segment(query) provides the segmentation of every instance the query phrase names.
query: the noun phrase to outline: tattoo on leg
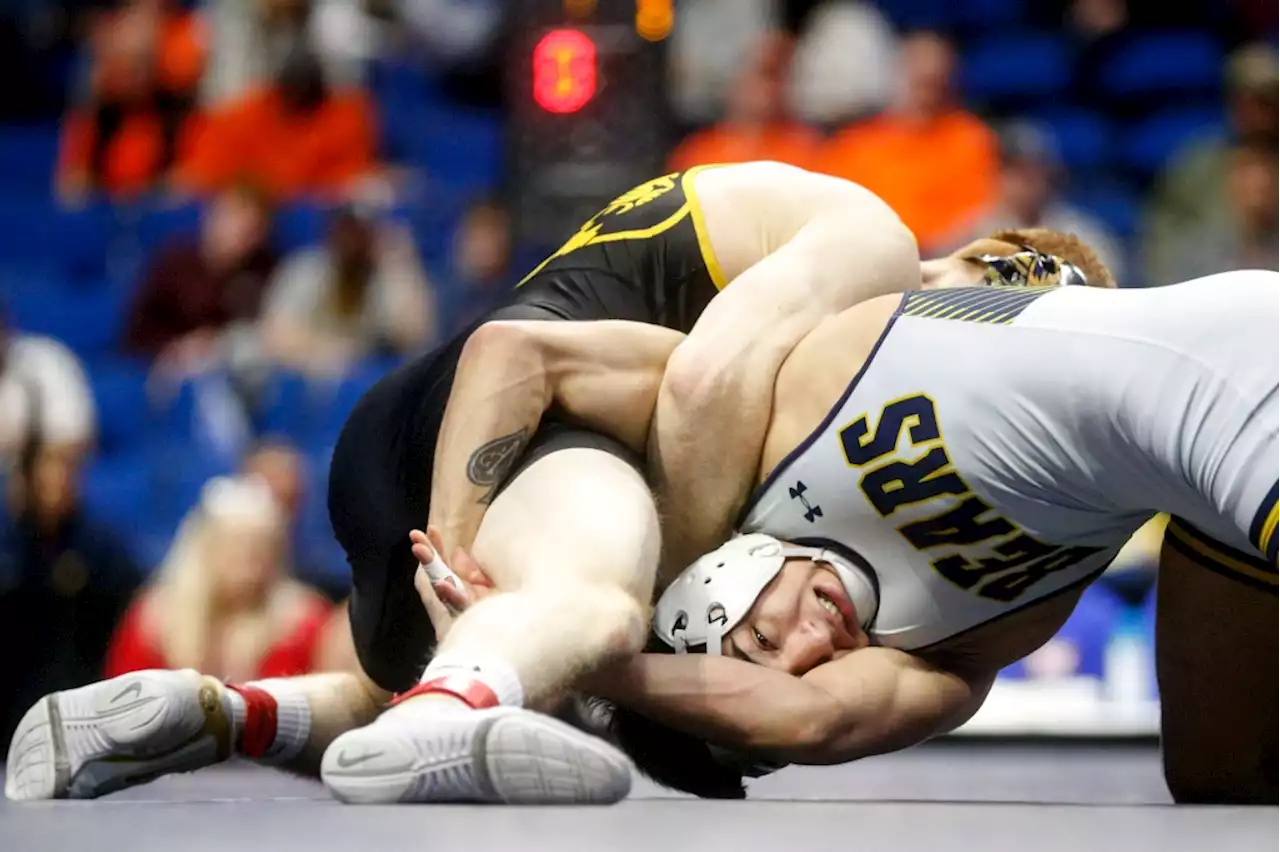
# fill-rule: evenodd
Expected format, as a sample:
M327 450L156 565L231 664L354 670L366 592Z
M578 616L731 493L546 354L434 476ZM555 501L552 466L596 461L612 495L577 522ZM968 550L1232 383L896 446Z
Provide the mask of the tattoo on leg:
M490 503L512 469L529 439L529 431L523 428L517 432L487 442L474 451L468 461L467 475L472 484L490 488L477 502L483 505Z

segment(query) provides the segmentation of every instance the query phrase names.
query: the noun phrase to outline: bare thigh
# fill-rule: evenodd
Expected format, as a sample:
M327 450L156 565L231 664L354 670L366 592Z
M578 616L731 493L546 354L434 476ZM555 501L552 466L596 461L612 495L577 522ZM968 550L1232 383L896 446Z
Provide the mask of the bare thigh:
M1166 780L1177 802L1252 802L1277 803L1277 600L1275 593L1224 575L1229 569L1211 569L1174 548L1167 536L1162 552L1158 582L1156 664L1162 703L1162 744Z
M541 458L522 471L495 500L487 512L474 544L474 555L501 591L510 592L533 587L559 587L563 595L579 585L619 588L646 605L652 594L660 541L654 497L640 474L627 461L595 448L561 449Z

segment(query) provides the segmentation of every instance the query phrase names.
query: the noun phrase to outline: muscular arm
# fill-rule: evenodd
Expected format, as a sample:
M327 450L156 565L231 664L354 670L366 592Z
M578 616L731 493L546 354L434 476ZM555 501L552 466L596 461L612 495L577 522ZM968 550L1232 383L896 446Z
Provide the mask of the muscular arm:
M650 478L663 511L664 535L663 577L669 577L726 540L756 475L770 417L773 388L781 365L798 342L824 318L866 299L919 286L919 256L912 234L879 198L850 184L847 197L820 210L786 244L742 273L712 301L686 340L673 352L658 398L650 446Z
M668 329L623 321L571 322L533 322L488 322L471 335L462 352L435 451L429 522L440 530L448 552L471 545L488 504L536 430L543 414L554 405L578 421L616 438L643 454L657 392L667 359L684 335Z
M602 682L590 684L603 694L661 722L728 747L742 749L759 758L782 763L833 764L902 749L959 726L977 710L994 680L994 672L962 675L937 668L919 658L890 648L867 648L814 669L801 678L761 666L719 656L644 654L625 666L599 676Z

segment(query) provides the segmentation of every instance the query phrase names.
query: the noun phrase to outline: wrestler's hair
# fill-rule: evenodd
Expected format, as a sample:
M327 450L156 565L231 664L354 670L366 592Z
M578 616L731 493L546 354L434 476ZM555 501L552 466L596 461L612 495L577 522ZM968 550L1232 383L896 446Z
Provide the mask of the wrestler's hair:
M1042 228L1001 229L987 238L975 241L954 252L952 257L971 257L978 254L1010 255L1022 250L1025 245L1041 253L1059 257L1078 267L1084 273L1089 286L1113 289L1118 287L1113 274L1092 248L1075 235Z
M616 706L613 712L608 731L611 740L629 756L642 773L658 784L704 798L717 799L743 799L746 795L742 773L716 760L707 743L694 736L674 729L627 708ZM671 652L670 648L652 636L645 652Z

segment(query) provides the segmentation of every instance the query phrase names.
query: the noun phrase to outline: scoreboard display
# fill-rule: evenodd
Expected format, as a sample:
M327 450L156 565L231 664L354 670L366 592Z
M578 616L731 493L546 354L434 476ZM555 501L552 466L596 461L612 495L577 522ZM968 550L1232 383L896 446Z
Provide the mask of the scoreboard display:
M674 24L673 0L525 0L510 6L513 32L507 82L510 123L510 170L514 186L513 211L520 240L552 248L613 197L661 173L672 140L666 92L665 42Z

